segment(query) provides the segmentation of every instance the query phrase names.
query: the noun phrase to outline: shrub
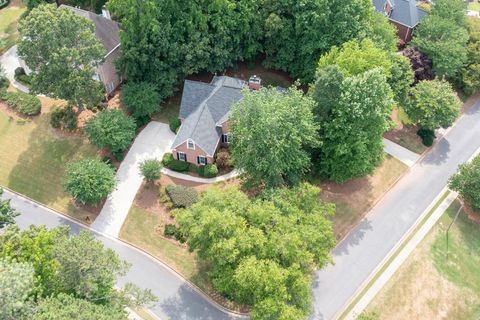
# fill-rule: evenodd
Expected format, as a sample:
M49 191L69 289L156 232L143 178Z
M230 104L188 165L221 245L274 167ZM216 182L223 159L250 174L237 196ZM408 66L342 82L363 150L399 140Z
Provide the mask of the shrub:
M4 88L8 88L9 84L9 82L8 78L4 75L2 71L0 69L0 89Z
M162 160L162 164L167 167L169 166L174 159L172 153L165 153L163 156Z
M192 205L198 201L198 194L196 190L190 187L178 185L169 185L166 187L166 191L172 202L174 207L179 208L184 208L188 207Z
M14 71L14 76L26 75L25 71L23 67L17 67Z
M422 128L417 131L417 135L421 137L422 141L422 143L426 146L432 146L433 142L435 138L435 134L433 130L429 129Z
M224 150L217 152L216 165L221 169L225 169L230 167L233 165L229 152L225 150Z
M0 95L0 99L4 100L10 107L16 109L19 113L30 116L39 114L41 110L41 102L39 98L35 96L21 92L9 92L3 91Z
M169 124L170 129L173 133L177 133L178 130L181 124L181 120L178 118L171 118Z
M127 109L135 119L140 119L140 123L144 123L149 120L152 114L160 110L161 97L157 91L155 85L145 82L134 83L132 82L123 86L122 89L121 101L127 108Z
M82 204L93 205L97 204L100 200L104 199L115 187L116 183L115 176L115 172L110 166L98 159L86 159L70 163L67 167L66 173L63 184L66 192L72 195L75 200Z
M166 224L164 227L164 235L168 237L174 237L176 233L178 228L173 224Z
M160 178L161 174L162 165L161 162L155 159L149 159L151 160L146 160L140 164L140 170L142 174L148 182L154 181Z
M208 165L201 166L198 168L198 172L200 176L208 178L210 178L214 177L218 175L218 170L216 165L214 164L206 164Z
M27 86L30 86L32 81L31 77L25 74L20 74L22 75L16 75L14 76L15 80L16 80L21 83Z
M449 181L449 187L453 190L458 192L464 201L466 201L475 212L480 212L480 156L476 156L470 163L463 164L459 166L458 172L451 177Z
M55 107L50 114L50 123L53 128L72 131L77 128L77 117L75 113L71 107L69 106L63 108Z

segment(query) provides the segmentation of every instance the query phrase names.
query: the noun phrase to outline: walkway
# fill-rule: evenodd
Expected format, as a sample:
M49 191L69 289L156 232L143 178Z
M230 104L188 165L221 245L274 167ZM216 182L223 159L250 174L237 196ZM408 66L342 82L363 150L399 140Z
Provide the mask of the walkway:
M143 177L140 172L139 167L140 163L147 159L156 159L161 160L165 152L168 152L175 136L170 130L168 124L164 124L159 122L150 122L141 132L135 140L128 153L122 162L117 172L116 177L118 181L116 190L109 195L99 215L92 225L93 229L116 238L119 234L121 228L137 192L143 181Z
M17 82L14 78L14 72L17 67L21 67L17 53L17 46L15 45L5 52L0 58L0 65L2 66L6 76L14 87L18 88L17 89L26 93L29 93L29 89L25 86Z
M409 170L407 174L395 185L373 209L365 219L360 222L334 250L332 254L335 265L330 265L322 270L316 272L313 287L313 295L314 313L311 319L335 319L343 309L356 294L375 269L416 222L425 210L445 187L450 176L457 171L458 165L467 161L470 157L480 146L480 101L477 101L458 121L454 127L442 138L438 140L431 150Z
M145 253L116 239L94 232L94 236L107 247L112 249L124 260L130 263L131 267L128 273L118 281L117 285L122 286L126 283L131 282L142 288L150 288L159 301L151 310L159 319L192 320L228 320L246 318L242 316L230 314L214 303L199 292L180 276L168 267ZM88 229L84 226L35 202L4 189L3 198L11 199L11 205L22 214L16 218L17 223L22 230L31 225L45 225L50 228L62 225L70 225L73 234Z
M215 183L228 180L237 177L240 173L236 170L234 170L226 174L212 178L207 178L197 177L182 173L171 170L167 168L162 168L162 173L163 173L171 177L188 181L209 184Z
M384 151L402 162L408 166L411 167L419 160L421 156L401 146L400 145L389 140L384 138L383 140L384 144Z

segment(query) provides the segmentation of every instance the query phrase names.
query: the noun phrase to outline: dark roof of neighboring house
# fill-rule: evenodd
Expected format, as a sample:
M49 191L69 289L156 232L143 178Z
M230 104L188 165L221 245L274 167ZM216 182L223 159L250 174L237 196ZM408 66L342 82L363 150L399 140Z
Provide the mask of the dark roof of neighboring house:
M210 156L214 154L219 140L221 136L221 130L220 125L227 120L232 105L236 102L242 99L241 89L247 84L242 80L225 76L215 76L209 84L195 81L185 80L180 109L179 117L183 119L182 124L172 145L172 149L178 146L190 139Z
M67 8L74 11L78 15L85 18L93 23L95 27L95 35L98 40L102 43L106 51L107 55L116 47L120 44L119 33L119 24L112 20L106 18L101 15L96 14L92 12L62 4L59 8Z
M410 28L414 28L428 13L420 8L417 7L417 0L373 0L373 3L377 11L380 12L385 13L384 8L385 3L389 1L392 6L392 10L389 19L393 21L401 24Z

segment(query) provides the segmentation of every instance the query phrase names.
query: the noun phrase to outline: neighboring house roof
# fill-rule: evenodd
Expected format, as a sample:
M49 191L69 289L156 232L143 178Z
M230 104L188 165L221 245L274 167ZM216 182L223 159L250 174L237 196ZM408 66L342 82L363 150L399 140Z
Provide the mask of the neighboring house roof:
M429 14L420 8L417 7L417 0L373 0L373 3L377 11L380 12L385 13L384 8L386 2L389 1L392 6L391 12L388 18L393 21L408 27L412 28L416 27L423 18Z
M111 53L111 51L120 45L119 32L119 24L112 20L104 17L95 13L78 8L73 7L61 4L60 8L67 8L74 11L78 15L85 18L93 23L95 27L95 35L97 39L101 42L104 47L106 51L106 56Z
M225 76L215 76L210 84L200 82L185 80L179 116L183 119L182 124L172 145L172 149L191 139L210 156L213 156L222 133L220 125L227 120L231 108L234 103L242 99L242 89L247 83L242 80Z

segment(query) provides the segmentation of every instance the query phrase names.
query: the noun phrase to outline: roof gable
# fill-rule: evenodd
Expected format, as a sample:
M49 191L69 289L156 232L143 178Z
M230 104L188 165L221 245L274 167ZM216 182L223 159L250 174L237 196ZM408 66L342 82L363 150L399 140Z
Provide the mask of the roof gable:
M384 10L385 3L388 1L392 4L392 9L389 18L391 20L406 26L410 28L414 28L428 13L421 9L417 7L417 0L373 0L373 4L378 12L385 13Z

